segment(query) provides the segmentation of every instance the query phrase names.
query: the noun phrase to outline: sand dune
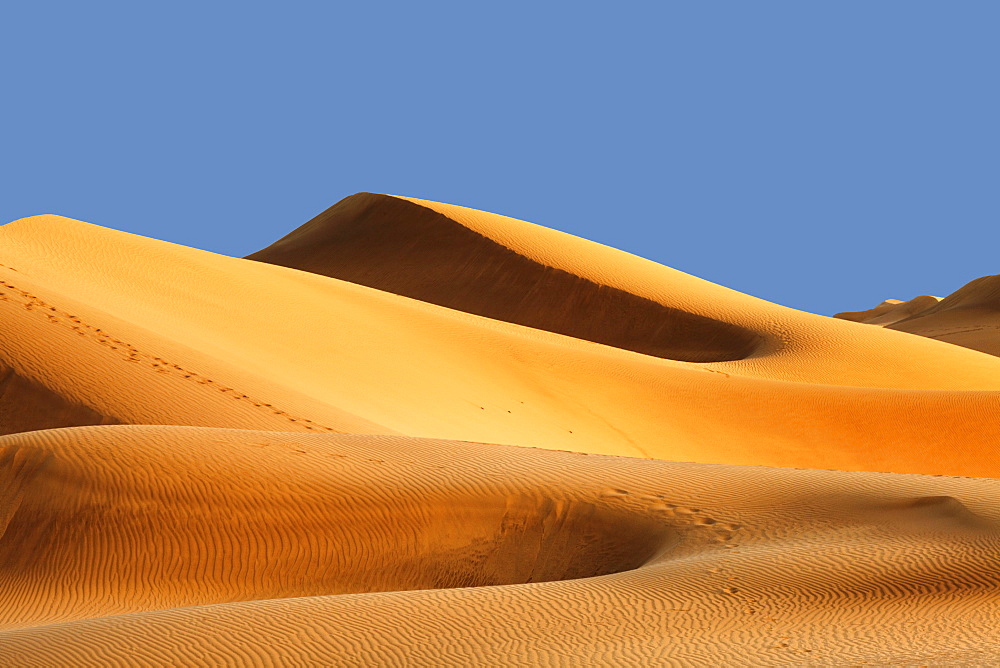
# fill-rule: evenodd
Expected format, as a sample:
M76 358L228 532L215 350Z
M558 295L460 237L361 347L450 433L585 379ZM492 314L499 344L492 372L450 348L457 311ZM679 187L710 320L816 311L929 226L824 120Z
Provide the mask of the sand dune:
M925 295L906 301L890 299L884 301L877 306L868 310L837 313L834 317L855 322L888 326L918 315L937 305L942 299L938 297Z
M1000 650L993 621L1000 612L997 542L1000 537L1000 489L990 480L684 464L410 438L278 433L197 428L120 426L79 428L3 437L8 475L15 480L19 503L0 544L5 631L0 636L3 654L16 665L211 665L533 664L801 665L947 661L978 664Z
M225 336L233 337L238 330L224 329L227 300L247 300L249 295L236 292L234 284L223 282L210 295L198 286L219 278L210 267L187 262L183 248L48 215L0 227L0 247L8 264L0 268L0 365L22 381L43 389L46 395L6 392L0 399L0 410L30 411L51 422L53 418L48 407L65 404L76 418L64 424L1 425L5 434L26 427L78 426L83 415L93 415L95 424L111 422L336 431L387 431L322 403L292 387L278 385L246 368L246 361L230 354ZM190 314L209 314L207 327ZM255 307L248 300L243 307L249 317ZM176 307L179 318L164 315ZM240 287L249 290L252 281L244 281Z
M117 422L410 435L687 461L982 476L1000 475L1000 464L983 456L984 444L1000 441L1000 427L978 418L1000 406L1000 360L940 342L799 312L756 299L624 253L513 219L458 210L507 243L550 263L666 307L754 333L756 352L743 359L708 364L672 360L476 315L341 280L262 263L229 258L56 217L29 218L0 228L0 244L11 268L6 312L0 359L22 376ZM906 421L884 419L892 414L906 414Z
M645 295L609 283L604 275L579 270L589 265L548 262L531 252L566 242L562 239L546 240L551 230L526 228L527 224L476 211L468 220L458 215L459 208L366 193L348 197L274 244L247 258L327 275L454 309L668 359L698 362L738 360L751 355L762 343L762 339L749 329L666 304ZM506 237L505 232L525 237L521 239Z
M239 260L54 216L39 216L0 226L0 665L722 665L979 664L998 654L999 482L1000 359L959 344L966 333L988 351L991 329L956 330L992 317L998 284L987 276L942 300L925 296L831 319L788 309L601 245L512 218L415 199L361 193L345 199L261 252ZM952 328L915 337L907 327Z
M1000 276L986 276L972 281L944 299L932 297L919 297L907 302L889 301L899 304L888 309L883 309L883 305L868 311L839 313L834 317L870 324L881 325L891 329L911 333L994 355L1000 357Z
M84 425L117 424L119 420L102 414L83 404L77 402L17 373L12 368L0 366L0 434L18 433L26 431Z
M954 349L921 345L904 337L863 334L830 319L778 306L617 250L544 227L487 212L409 198L362 194L343 200L276 243L248 258L299 268L456 309L605 343L631 335L645 340L644 352L668 359L723 362L709 367L751 376L829 384L916 389L998 389L995 379L979 357L962 355ZM921 358L920 363L901 364L900 345ZM719 359L683 350L700 342ZM664 341L657 345L659 327Z

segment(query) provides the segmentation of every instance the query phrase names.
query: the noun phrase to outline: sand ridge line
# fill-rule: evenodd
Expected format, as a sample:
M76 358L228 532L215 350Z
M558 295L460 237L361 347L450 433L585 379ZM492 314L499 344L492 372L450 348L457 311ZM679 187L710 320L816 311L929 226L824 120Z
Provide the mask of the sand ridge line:
M123 350L125 361L141 364L145 362L158 373L174 374L181 378L203 385L212 385L216 390L285 418L291 422L301 423L308 430L321 430L332 433L342 433L330 427L305 418L295 416L285 411L224 386L205 376L158 357L141 352L133 345L116 338L75 316L8 282L0 280L0 287L9 289L21 295L26 301L13 300L7 293L0 291L0 300L20 303L27 311L41 310L49 322L71 329L78 334L112 350Z
M993 329L1000 329L1000 325L981 324L983 325L947 328L925 329L920 335L930 338L934 338L945 335L953 334L978 332Z
M342 280L462 312L662 359L694 363L742 360L756 353L766 340L756 330L671 305L664 300L623 288L611 273L580 271L580 266L535 248L567 240L560 237L545 240L542 227L486 212L410 198L361 192L343 199L271 245L246 257L250 260L287 267Z
M634 494L628 490L619 488L607 488L597 494L598 498L619 502L626 506L632 505L645 511L655 513L675 527L689 529L707 529L710 534L714 536L712 540L722 547L736 547L730 543L738 532L745 528L741 522L725 520L711 515L699 507L693 507L673 501L665 494Z

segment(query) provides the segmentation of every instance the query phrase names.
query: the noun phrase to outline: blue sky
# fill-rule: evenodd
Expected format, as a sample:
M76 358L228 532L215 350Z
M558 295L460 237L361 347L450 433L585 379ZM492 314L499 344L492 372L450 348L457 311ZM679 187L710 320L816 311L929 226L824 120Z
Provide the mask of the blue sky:
M457 3L4 3L0 11L0 222L47 212L230 255L244 255L266 245L340 199L357 191L386 192L460 204L518 217L620 248L773 302L824 314L927 293L942 295L981 275L1000 273L1000 84L1000 3L896 1L795 2Z

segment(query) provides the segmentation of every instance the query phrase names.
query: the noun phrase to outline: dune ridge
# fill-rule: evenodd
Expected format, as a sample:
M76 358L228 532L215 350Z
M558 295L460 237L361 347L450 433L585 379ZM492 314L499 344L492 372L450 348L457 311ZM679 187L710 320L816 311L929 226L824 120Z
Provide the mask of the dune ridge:
M495 214L418 199L364 193L347 198L258 253L235 259L56 216L36 216L0 228L0 664L14 666L339 665L987 665L999 654L1000 430L1000 359L980 351L996 342L989 324L998 304L998 277L984 277L946 298L922 297L828 318L795 311L571 235ZM981 350L957 345L967 333Z
M867 311L837 313L834 317L867 324L880 325L890 329L919 335L1000 357L1000 276L993 275L975 279L943 299L934 297L919 297L909 301L887 300L896 303L887 308L882 305Z
M995 545L1000 534L1000 491L992 480L684 464L423 439L189 428L116 426L76 428L2 437L4 452L28 452L43 465L15 470L24 479L21 502L0 543L4 608L0 650L16 665L161 665L165 657L184 663L355 665L359 663L541 665L653 661L683 665L812 665L861 661L900 661L945 655L953 661L980 661L999 648L990 620L1000 613ZM129 465L96 465L117 460L111 453L129 453ZM111 564L79 552L122 555ZM35 545L31 561L17 547ZM61 503L88 509L73 514Z
M0 359L28 379L118 422L421 436L687 461L982 476L1000 476L1000 463L983 456L981 448L1000 439L997 426L982 418L1000 405L1000 360L947 344L786 309L584 240L482 212L458 211L509 244L567 270L575 268L663 302L755 331L765 339L755 355L737 361L700 364L664 359L471 314L333 278L254 261L234 259L56 217L28 219L0 227L0 244L10 269L0 328ZM571 254L553 252L566 236L576 245ZM906 414L906 422L883 420L891 414Z
M763 340L752 331L699 314L672 307L572 271L550 265L505 246L502 241L414 200L364 193L345 198L282 239L247 258L326 275L454 309L668 359L693 362L729 361L748 357Z
M1000 475L1000 464L983 456L978 443L997 442L998 427L979 418L1000 404L1000 361L946 344L785 309L582 240L569 259L620 263L616 281L640 286L675 279L681 287L669 293L691 302L699 293L708 306L696 311L757 328L772 352L730 362L696 364L663 359L449 309L349 282L258 262L228 258L66 219L42 217L0 227L0 244L19 273L11 278L0 350L0 360L40 384L119 422L407 435L542 446L558 449L703 462L990 476ZM498 231L532 240L536 226L486 218ZM909 418L905 425L880 418L902 410Z
M966 358L951 347L922 348L922 344L892 335L861 334L837 321L773 304L618 250L531 223L483 211L412 198L364 193L346 198L274 244L247 257L301 269L428 301L452 299L480 315L515 322L517 317L554 317L520 312L524 307L524 292L535 292L542 285L553 292L547 298L557 311L572 309L576 321L587 321L593 314L575 299L573 288L591 290L595 285L626 293L666 310L645 308L628 323L662 316L708 318L718 326L754 336L753 349L707 366L748 376L848 386L935 389L997 389L984 373L981 359ZM901 365L900 344L921 357L921 365ZM549 283L545 277L552 270L577 279ZM619 329L617 321L598 318L589 326ZM448 250L456 235L461 252L476 248L473 263L467 253ZM601 334L606 337L624 336L613 331ZM490 270L481 276L478 266L485 265ZM643 323L651 331L660 325ZM843 359L849 355L865 360Z
M856 322L888 326L921 314L939 303L941 298L928 295L922 295L906 301L891 299L886 300L870 310L837 313L833 317Z

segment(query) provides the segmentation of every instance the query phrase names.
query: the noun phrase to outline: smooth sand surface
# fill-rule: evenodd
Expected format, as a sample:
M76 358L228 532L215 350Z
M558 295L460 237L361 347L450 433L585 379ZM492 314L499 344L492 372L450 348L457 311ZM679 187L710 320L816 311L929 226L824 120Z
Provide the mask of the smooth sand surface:
M988 312L997 286L983 278L944 300L897 302L835 320L781 307L613 249L526 222L451 205L361 193L344 200L249 259L230 258L55 216L36 216L0 227L0 665L721 665L982 664L998 653L1000 506L1000 358L893 328L927 317Z
M1000 357L1000 276L994 275L975 279L944 299L926 296L918 297L907 302L888 300L874 309L863 311L839 313L835 317L911 333L994 355Z

